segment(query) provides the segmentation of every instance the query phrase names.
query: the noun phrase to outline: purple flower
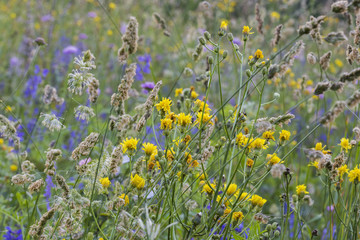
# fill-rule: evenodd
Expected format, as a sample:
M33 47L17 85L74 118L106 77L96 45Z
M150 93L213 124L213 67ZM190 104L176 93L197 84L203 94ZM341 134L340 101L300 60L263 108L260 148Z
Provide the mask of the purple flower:
M239 45L240 47L241 43L241 42L240 38L236 37L234 37L233 42L235 44Z
M156 85L152 82L146 82L142 84L141 85L142 89L143 87L143 93L146 94L150 92L154 87Z
M96 12L90 11L92 12L88 12L88 17L93 18L95 18L97 16Z
M13 231L11 228L12 227L7 226L6 229L6 234L3 235L4 240L22 240L23 238L21 229Z
M143 73L148 74L150 74L151 70L150 68L150 64L152 60L151 55L149 54L145 54L141 56L140 56L137 58L140 63L137 64L136 75L136 79L140 81L142 81L144 77L143 74Z
M78 53L79 49L75 46L71 45L66 47L63 49L63 54L74 54Z
M50 208L50 200L49 200L51 196L51 189L56 186L55 185L52 181L52 178L49 174L46 179L46 186L44 196L46 198L47 206L48 211Z
M79 162L79 166L81 166L85 164L89 164L87 163L91 162L92 159L90 158L86 158L88 159L83 159L80 161Z
M78 37L80 38L78 39L84 40L82 39L86 39L89 37L84 33L80 33Z
M54 19L51 14L46 14L48 15L45 15L41 17L41 21L44 22L52 21Z

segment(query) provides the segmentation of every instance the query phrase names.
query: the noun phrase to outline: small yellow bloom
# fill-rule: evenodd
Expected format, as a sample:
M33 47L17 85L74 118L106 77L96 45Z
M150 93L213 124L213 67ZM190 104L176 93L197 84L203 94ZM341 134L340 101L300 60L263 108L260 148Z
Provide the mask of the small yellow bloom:
M264 199L258 195L253 195L249 200L251 203L253 207L258 206L258 207L262 207L267 201L268 200Z
M228 194L226 195L230 195L229 196L235 193L237 189L237 185L233 183L231 184L230 184L228 188L226 193Z
M251 168L253 166L254 162L254 160L253 160L249 158L248 157L246 164L247 167Z
M0 145L3 145L4 143L4 139L2 138L0 138Z
M116 8L116 4L112 2L109 3L109 8L111 9L115 9Z
M12 107L10 106L6 106L5 111L8 112L12 112Z
M103 187L104 188L108 188L111 184L111 183L108 177L104 178L100 178L99 180L100 182Z
M227 29L229 22L228 20L222 20L221 23L220 28L226 30L227 30Z
M177 115L177 124L183 127L185 127L191 124L191 116L190 114L186 115L184 114L186 113L181 113Z
M249 149L255 149L259 150L263 149L267 149L269 147L266 144L266 140L261 138L256 138L256 139L252 141L251 139L250 142Z
M198 112L197 114L197 118L196 123L200 125L199 123L202 122L202 124L208 123L209 124L213 125L213 121L211 121L212 115L211 115L207 113Z
M108 36L112 36L113 35L113 31L109 29L108 31L107 29L107 34Z
M172 128L172 120L168 118L164 118L166 119L161 119L160 129L167 130L171 130Z
M18 168L17 165L13 164L11 165L10 166L10 170L13 172L17 171Z
M175 97L179 96L179 95L183 94L183 88L178 88L176 89L175 90Z
M335 63L338 67L342 68L340 67L343 67L343 62L339 59L335 59Z
M309 163L308 166L313 166L318 169L320 169L319 162L317 161L316 161Z
M137 149L137 144L139 140L135 138L129 138L131 139L125 138L127 139L122 141L124 142L121 143L123 149L123 153L125 153L127 150L132 151Z
M162 98L162 102L161 100L158 104L155 105L158 111L163 111L165 113L170 112L170 108L172 104L172 100L171 100L167 98Z
M273 135L274 133L274 131L265 131L262 135L263 138L267 140L274 140L275 142L275 139Z
M251 29L253 29L248 26L243 26L243 30L242 33L246 35L253 34L253 32L251 32Z
M338 171L338 175L340 176L341 180L342 178L345 173L349 173L349 169L348 169L346 164L342 166L337 169Z
M142 150L144 151L146 155L150 156L154 154L156 155L157 153L157 146L153 145L155 144L149 143L144 143L143 146Z
M273 165L280 163L282 163L281 159L278 157L276 153L272 154L267 154L266 160L267 159L268 160L267 164L272 166Z
M274 11L272 12L271 13L271 17L277 20L281 19L280 18L280 14L278 12Z
M341 149L344 149L347 153L349 149L350 150L352 147L350 143L349 139L345 138L342 138L340 144L337 144L341 146Z
M135 187L139 190L143 189L145 184L145 179L144 179L137 174L136 173L134 177L131 173L131 180L130 182L133 187Z
M348 177L349 175L349 180L350 182L354 182L354 180L356 184L360 182L360 170L357 165L354 169L349 172Z
M124 206L128 205L129 203L129 197L123 193L123 194L119 196L119 198L124 200L125 202Z
M203 112L204 110L204 113L210 114L211 109L210 108L208 104L204 102L199 99L197 99L194 103L196 111L199 112Z
M199 95L197 92L193 91L191 91L191 97L192 99L196 99Z
M240 221L244 218L244 214L240 211L238 212L234 212L232 218L234 221Z
M290 139L291 134L290 132L286 130L282 130L280 133L279 139L282 141L285 141Z
M256 59L260 59L264 58L264 56L261 50L259 49L257 49L254 55Z
M296 186L296 192L298 196L302 196L309 193L310 192L306 191L306 185L303 184L301 185Z
M251 61L254 57L251 55L248 57L248 61Z
M212 189L215 189L216 185L214 184L209 184L211 185L205 184L203 187L203 188L202 192L206 192L208 194L212 194L214 190Z

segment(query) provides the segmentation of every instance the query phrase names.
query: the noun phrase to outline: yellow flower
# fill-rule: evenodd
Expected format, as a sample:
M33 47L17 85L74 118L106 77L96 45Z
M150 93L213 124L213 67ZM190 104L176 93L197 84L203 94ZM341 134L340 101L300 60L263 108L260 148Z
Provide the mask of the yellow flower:
M123 153L125 153L127 150L132 151L137 149L137 144L139 140L135 138L129 138L131 139L125 138L127 139L122 141L124 142L121 143L123 149Z
M131 173L131 180L130 182L132 186L137 188L139 190L143 189L145 184L145 180L137 174L136 173L134 177Z
M236 143L240 146L245 146L247 142L247 137L242 134L244 133L240 132L241 133L237 134L236 139Z
M171 130L172 128L172 120L168 118L164 118L166 119L161 119L161 122L160 129L167 130Z
M158 104L155 105L158 111L163 111L165 113L170 112L170 108L172 104L172 100L171 100L167 98L162 98L162 102L161 100Z
M181 113L177 115L177 121L178 125L182 126L183 127L184 127L191 124L191 116L190 114L186 115L184 114L186 113Z
M191 97L192 99L196 99L199 95L197 92L193 91L191 91Z
M175 97L176 97L182 94L183 93L183 89L182 88L179 88L175 89Z
M231 184L230 184L228 188L226 193L228 194L226 195L230 195L229 196L235 193L237 189L237 185L233 183Z
M250 145L249 146L250 149L258 149L258 150L262 149L266 149L269 147L266 144L266 140L261 138L256 138L255 140L251 141Z
M282 130L280 133L279 139L282 141L289 140L289 139L291 135L291 134L290 132L286 130Z
M197 118L196 122L197 124L201 122L201 119L203 124L207 123L213 125L213 121L211 121L212 115L211 115L207 113L198 112L197 114Z
M12 112L12 107L10 106L6 106L5 111L8 112Z
M4 139L2 138L0 138L0 145L3 145L4 143Z
M335 63L338 67L342 68L340 67L343 67L343 62L339 59L335 59Z
M234 212L232 218L234 221L240 221L244 218L244 214L240 211L238 212Z
M248 158L246 164L247 167L251 168L253 166L254 162L252 159Z
M174 112L170 112L164 117L168 119L169 119L173 122L175 122L177 118L177 116Z
M311 163L307 165L309 166L313 166L317 168L318 169L320 169L319 162L317 161L313 161L315 162L311 162Z
M250 62L254 57L251 55L248 57L248 61Z
M251 195L246 192L242 192L242 194L240 196L239 200L241 201L249 199L250 196ZM240 190L239 190L235 193L235 197L237 198L239 194Z
M360 170L357 165L354 169L349 172L348 177L349 175L349 180L350 182L354 182L354 180L356 184L360 182Z
M253 207L258 206L258 207L262 207L267 201L268 200L264 199L258 195L253 195L249 200L253 206Z
M17 171L18 168L17 165L13 164L11 165L10 166L10 170L14 172Z
M214 184L209 184L211 185L205 184L203 187L203 188L202 192L206 192L207 194L211 194L213 193L213 189L215 189L216 185Z
M109 29L108 31L107 29L107 34L108 36L112 36L113 35L113 31Z
M267 164L272 166L273 165L280 163L282 163L281 159L278 157L276 153L272 154L267 154L266 160L267 159L268 160Z
M221 29L227 30L227 29L229 22L228 20L222 20L220 26Z
M278 12L274 11L272 12L271 13L271 17L278 20L280 19L280 14Z
M275 133L272 131L265 131L262 135L263 138L267 140L270 140L271 139L275 141L275 139L273 135Z
M224 211L224 212L223 216L227 216L229 214L231 214L229 213L233 210L231 208L227 207Z
M251 32L251 29L253 29L248 26L243 26L243 30L242 33L246 35L253 34L253 32Z
M349 172L349 169L348 169L346 164L338 168L338 174L340 177L341 178L342 178L344 174Z
M116 8L116 4L112 2L109 3L109 8L111 9L115 9Z
M197 112L202 112L204 109L204 113L206 113L210 114L211 108L210 110L209 105L199 99L197 99L194 103Z
M323 154L327 154L332 151L328 150L325 150L326 145L323 146L321 142L320 142L316 143L316 144L314 149L318 151L322 151Z
M256 59L260 59L264 58L264 56L261 50L259 49L257 49L254 55Z
M143 146L142 150L144 150L145 154L149 156L153 155L154 153L156 156L157 152L157 146L153 145L155 144L149 143L144 143Z
M344 149L347 153L349 149L350 150L352 147L350 143L349 139L345 138L342 138L340 144L337 144L341 146L341 149Z
M129 203L129 197L123 193L123 194L119 196L119 198L124 200L125 202L124 206L128 205Z
M306 191L306 185L303 184L301 185L296 186L296 192L298 196L302 196L309 193L310 192Z
M223 202L226 207L229 207L227 206L231 203L230 202L226 197L223 197ZM221 197L222 196L218 195L216 201L219 202L220 202Z
M100 178L99 180L100 182L103 187L104 188L108 188L111 184L111 183L108 177L104 178Z

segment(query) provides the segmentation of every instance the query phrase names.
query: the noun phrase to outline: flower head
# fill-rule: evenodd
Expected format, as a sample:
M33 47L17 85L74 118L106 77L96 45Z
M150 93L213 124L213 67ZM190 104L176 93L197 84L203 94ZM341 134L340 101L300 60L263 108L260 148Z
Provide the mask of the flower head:
M257 49L254 55L256 59L260 59L264 58L264 56L261 50L259 49Z
M208 194L212 194L213 192L213 188L214 190L216 186L217 185L213 184L208 185L210 184L205 184L203 187L203 188L202 192L206 192Z
M222 20L220 26L221 29L226 30L227 30L227 29L229 22L228 20Z
M347 153L349 149L350 150L352 147L350 143L349 139L345 138L342 138L340 144L339 144L341 147L341 149L344 149Z
M182 94L183 93L183 89L182 88L179 88L175 89L175 97L176 97Z
M345 173L349 173L349 169L348 169L346 164L344 165L343 165L336 170L338 170L338 174L341 179L342 179L342 178Z
M304 196L304 195L309 193L310 192L306 191L306 185L303 184L301 185L296 186L296 192L298 196Z
M267 159L268 160L267 164L272 166L273 165L280 163L282 163L281 159L278 157L276 153L272 154L267 154L266 160Z
M172 128L172 122L173 122L172 120L168 118L163 118L165 119L161 119L160 129L167 130L171 130Z
M258 206L258 207L262 207L267 201L267 200L263 198L258 195L253 195L249 200L251 203L253 207Z
M127 194L126 196L123 192L123 194L119 196L119 198L124 200L125 202L124 206L128 205L129 203L129 198Z
M241 32L245 35L249 35L254 33L250 31L252 30L250 29L253 29L248 26L243 26L243 31Z
M237 189L237 185L233 183L231 184L230 184L227 190L226 194L230 196L231 195L235 193Z
M137 149L137 144L139 140L135 138L129 138L131 139L126 138L121 144L123 149L123 153L126 153L127 150L132 151Z
M360 181L360 170L357 165L353 170L350 171L348 175L349 177L349 181L352 182L359 183Z
M142 150L144 150L145 154L149 156L153 155L154 153L156 156L157 150L157 146L153 145L155 144L149 143L144 143L143 146Z
M183 127L187 126L191 124L191 116L190 114L186 115L184 114L186 113L181 113L177 115L177 121L178 125L183 126Z
M172 100L171 100L167 98L162 98L162 102L161 100L158 104L155 105L158 111L164 111L162 112L166 113L170 112L170 108L172 104Z
M280 133L279 139L282 141L285 141L290 139L291 134L290 132L286 130L282 130Z
M143 189L145 184L145 179L144 179L137 174L136 173L134 177L131 173L131 178L130 182L132 186L137 188L139 190Z
M104 178L100 178L99 180L100 182L103 187L104 188L108 188L111 184L111 183L108 177Z
M244 214L240 211L238 212L234 212L232 218L234 221L240 221L244 218Z
M274 140L275 142L275 139L273 135L274 133L274 131L265 131L262 135L263 138L267 140Z

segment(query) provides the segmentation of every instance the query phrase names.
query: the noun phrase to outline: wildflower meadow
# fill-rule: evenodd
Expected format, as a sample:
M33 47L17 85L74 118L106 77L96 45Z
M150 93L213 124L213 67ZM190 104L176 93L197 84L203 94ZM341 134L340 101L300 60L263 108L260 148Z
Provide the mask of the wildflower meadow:
M152 240L161 239L178 240L243 239L280 240L358 240L360 234L360 0L215 0L207 1L185 0L5 0L0 2L0 24L2 28L0 42L0 237L6 240Z

